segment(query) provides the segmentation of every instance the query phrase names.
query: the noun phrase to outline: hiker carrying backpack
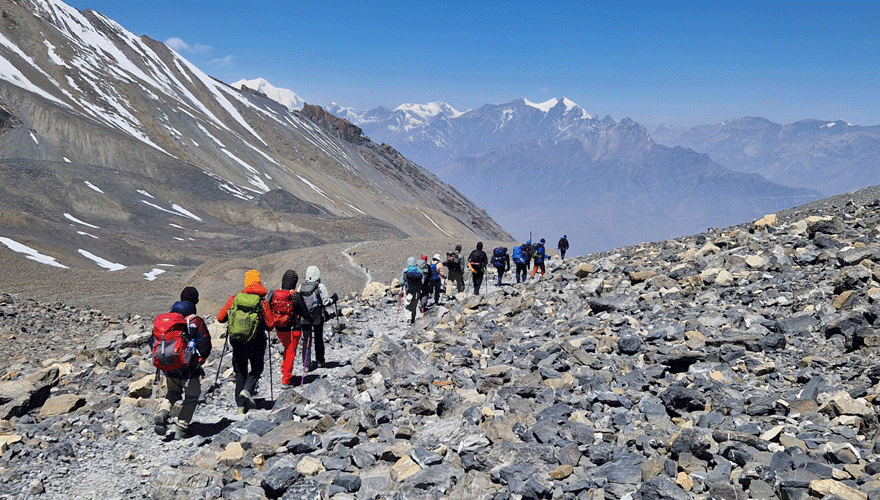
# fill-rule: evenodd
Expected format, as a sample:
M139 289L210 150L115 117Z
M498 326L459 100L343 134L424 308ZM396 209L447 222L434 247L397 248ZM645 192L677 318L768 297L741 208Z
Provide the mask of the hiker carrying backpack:
M566 252L569 247L569 243L566 235L562 235L564 236L559 240L557 247L560 252L561 259L564 260Z
M447 252L447 258L444 264L448 276L446 294L447 298L452 298L454 288L458 293L464 292L464 285L462 261L462 246L458 243L452 252Z
M276 334L284 348L281 370L282 387L294 385L295 378L293 374L294 363L302 332L301 320L310 322L312 317L300 293L296 291L298 276L294 270L287 270L283 276L280 289L270 292L268 302L271 313L270 328L275 328Z
M232 351L232 362L236 380L235 389L235 399L240 413L244 413L255 406L254 396L256 392L258 381L264 368L264 360L267 344L267 316L271 308L264 298L268 293L261 280L258 270L249 270L245 275L245 287L241 292L230 297L217 316L217 322L228 323L226 332Z
M325 350L323 334L323 328L325 317L325 307L334 303L337 299L336 293L330 296L326 287L321 281L321 272L317 266L309 266L306 271L306 281L300 285L299 291L311 316L311 321L303 321L303 354L304 366L310 371L325 365ZM311 345L314 345L315 355L314 364L310 359Z
M545 240L542 238L539 243L534 246L532 250L532 256L534 260L534 266L530 274L530 277L534 277L537 271L540 267L542 277L545 273L545 266L544 262L545 258Z
M474 289L474 294L479 295L480 291L479 291L488 262L488 258L486 254L483 250L483 242L478 242L475 250L471 252L468 258L468 265L472 273L472 277Z
M411 313L410 324L414 323L416 314L420 300L420 296L425 275L417 265L414 257L408 257L406 266L402 271L400 280L402 288L401 293L401 299L406 303L405 308Z
M497 286L501 286L504 273L510 269L510 258L506 247L501 246L496 248L493 250L492 265L496 268L497 274Z
M174 428L170 435L174 440L189 437L188 429L200 396L201 386L201 378L205 375L202 366L212 349L211 339L204 322L196 313L196 304L198 300L198 291L193 287L186 287L181 294L181 300L173 305L169 313L161 314L154 320L152 343L153 362L157 369L157 378L160 372L165 374L167 389L166 396L158 403L154 417L154 431L160 435L166 435L168 420L173 404L178 401L183 400Z
M513 247L513 260L516 267L515 271L516 277L516 282L519 283L527 278L528 274L528 264L529 256L526 245L522 245Z

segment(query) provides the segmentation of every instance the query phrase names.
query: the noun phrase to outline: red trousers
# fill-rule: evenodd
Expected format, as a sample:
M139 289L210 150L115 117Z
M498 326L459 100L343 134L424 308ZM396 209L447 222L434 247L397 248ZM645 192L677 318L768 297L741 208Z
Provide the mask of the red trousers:
M284 354L281 366L282 384L289 385L293 385L294 377L292 372L299 342L301 337L301 331L280 330L276 330L279 339L284 347Z

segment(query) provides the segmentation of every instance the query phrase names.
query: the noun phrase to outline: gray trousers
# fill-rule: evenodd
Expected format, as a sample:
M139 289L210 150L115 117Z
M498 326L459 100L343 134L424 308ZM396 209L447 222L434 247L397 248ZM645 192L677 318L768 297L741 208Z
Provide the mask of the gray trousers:
M201 376L195 376L189 379L170 376L166 374L167 390L164 401L160 402L159 410L166 410L170 412L172 406L178 401L183 400L180 411L178 415L178 423L186 427L192 419L199 399L201 386Z

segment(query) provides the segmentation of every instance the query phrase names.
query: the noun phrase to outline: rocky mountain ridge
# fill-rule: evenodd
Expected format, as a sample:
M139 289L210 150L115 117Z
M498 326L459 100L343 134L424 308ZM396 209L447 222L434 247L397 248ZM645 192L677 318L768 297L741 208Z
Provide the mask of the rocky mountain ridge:
M167 443L151 432L151 368L144 342L149 336L149 319L132 315L116 319L100 313L4 295L0 299L2 345L11 361L0 385L1 498L59 497L96 498L470 498L678 500L695 499L875 499L880 497L880 446L877 412L880 377L875 360L880 338L876 302L880 297L880 190L876 187L766 216L760 220L661 242L642 244L562 261L554 256L543 279L489 288L482 296L465 293L426 312L411 328L395 321L396 283L372 283L358 299L343 303L328 343L329 367L307 375L304 385L267 394L265 376L255 411L233 418L230 372L219 370L222 388L197 409L192 438ZM213 377L220 357L220 327L207 315L216 348L206 368ZM53 331L68 324L78 325L52 343Z
M453 237L465 239L510 239L503 229L467 198L394 150L366 140L338 134L339 127L290 110L256 91L240 91L207 75L165 45L147 37L138 37L94 10L81 12L57 0L2 0L4 21L0 26L0 103L6 114L0 140L0 252L57 264L38 272L47 275L56 269L115 270L142 268L147 280L167 278L171 267L182 273L212 259L250 257L320 245L418 237ZM1 278L4 290L19 291L25 283Z

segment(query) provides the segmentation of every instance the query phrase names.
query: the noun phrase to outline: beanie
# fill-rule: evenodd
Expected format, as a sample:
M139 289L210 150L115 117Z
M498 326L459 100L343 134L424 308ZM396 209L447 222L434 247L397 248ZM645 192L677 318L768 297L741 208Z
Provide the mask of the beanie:
M421 260L426 261L427 263L428 258L426 254L422 254L421 256Z
M282 278L281 284L281 288L287 290L291 290L295 289L298 281L298 274L293 270L287 270L284 274Z
M252 284L261 284L261 280L260 275L258 270L248 270L245 275L245 285L246 287Z
M191 286L186 286L182 291L180 295L180 300L183 301L189 302L196 305L199 301L199 293L196 288Z
M171 309L171 313L172 312L178 313L184 316L188 316L196 313L196 309L194 304L190 302L186 301L179 301L174 304Z

